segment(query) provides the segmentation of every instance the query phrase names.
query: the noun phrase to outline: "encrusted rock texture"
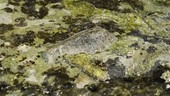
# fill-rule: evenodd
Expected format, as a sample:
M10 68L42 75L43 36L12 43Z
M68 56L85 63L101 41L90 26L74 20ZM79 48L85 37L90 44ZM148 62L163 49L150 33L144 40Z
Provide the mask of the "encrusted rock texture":
M170 93L170 0L0 0L0 96L161 96L168 96Z

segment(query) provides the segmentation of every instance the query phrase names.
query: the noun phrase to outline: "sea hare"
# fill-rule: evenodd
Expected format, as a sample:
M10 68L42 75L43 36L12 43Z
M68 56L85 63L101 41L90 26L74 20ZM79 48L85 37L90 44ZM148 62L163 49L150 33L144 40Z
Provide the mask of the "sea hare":
M95 54L96 52L100 52L104 51L110 47L113 43L117 41L117 39L113 34L108 32L107 30L102 28L98 26L92 28L85 30L84 30L78 33L63 41L58 44L54 45L53 47L49 49L45 52L44 51L43 56L48 63L54 63L54 61L58 56L62 56L66 54L77 54L82 53L91 54Z

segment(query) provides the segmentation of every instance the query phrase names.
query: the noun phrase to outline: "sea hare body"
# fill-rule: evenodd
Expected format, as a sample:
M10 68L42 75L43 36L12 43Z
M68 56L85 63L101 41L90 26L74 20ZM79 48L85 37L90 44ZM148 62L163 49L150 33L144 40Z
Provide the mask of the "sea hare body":
M82 53L93 54L97 52L101 52L109 48L117 39L113 34L108 32L107 30L97 26L96 27L82 31L65 40L54 46L48 50L43 54L44 57L48 63L54 63L54 60L59 56L61 56L67 54L75 54Z

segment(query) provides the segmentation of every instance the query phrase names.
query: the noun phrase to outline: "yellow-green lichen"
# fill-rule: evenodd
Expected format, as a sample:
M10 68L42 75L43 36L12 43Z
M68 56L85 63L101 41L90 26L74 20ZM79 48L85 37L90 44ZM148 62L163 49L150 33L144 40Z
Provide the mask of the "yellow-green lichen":
M73 0L63 0L64 4L66 7L67 8L71 10L73 16L82 15L86 17L88 17L92 19L94 23L98 22L111 20L112 21L116 22L119 25L117 26L121 26L121 28L125 30L126 34L127 33L131 32L131 30L134 30L144 26L145 25L142 19L142 16L137 13L125 13L127 14L120 13L116 13L116 12L105 9L102 9L96 8L91 4L84 1L85 2L81 2Z
M108 75L106 71L102 70L100 67L96 66L95 65L91 60L92 60L92 57L86 54L79 54L75 55L67 55L66 58L73 64L79 68L83 70L81 71L83 71L87 73L92 76L102 80L108 79Z
M33 83L31 84L41 85L41 84L43 81L45 77L43 74L43 72L47 71L49 69L53 67L45 63L45 61L41 58L37 58L34 62L33 60L34 64L31 65L30 63L30 65L25 67L27 69L24 74L26 77L26 82Z
M6 82L8 84L13 85L13 81L15 77L15 75L13 74L6 74L0 77L0 79L1 82Z
M83 2L72 0L63 0L63 3L66 8L70 10L71 10L72 15L74 16L81 15L89 17L90 16L94 13L95 8L92 4L85 2L81 1Z
M142 26L144 23L140 15L128 13L121 17L122 20L120 21L119 22L118 24L120 24L118 25L123 27L123 30L124 28L126 32L131 32L131 31L139 28L142 27Z
M18 53L17 50L14 49L10 47L0 47L0 53L3 53L7 56L12 56Z
M15 72L14 73L18 72L18 62L20 62L16 60L15 57L7 57L9 58L4 58L3 62L2 60L1 63L4 69L5 68L9 68L11 72Z
M143 74L146 74L149 70L150 72L151 68L155 65L155 59L162 54L167 53L165 50L160 47L157 46L157 50L155 52L151 53L149 53L143 50L144 51L140 50L137 52L136 51L132 57L135 63L137 63L137 66L134 67L134 70L129 70L128 73L129 75L140 76ZM163 50L165 51L162 51Z
M142 29L145 34L153 36L151 35L155 34L161 37L165 38L169 38L170 34L168 31L168 29L170 26L170 21L168 20L166 20L162 19L166 17L162 17L155 13L153 16L147 17L146 16L145 20L148 25L148 27L145 27Z
M128 53L133 51L133 48L129 47L129 46L137 41L136 38L132 37L122 37L124 38L120 38L116 43L112 45L110 50L115 53L121 55L126 55Z
M125 30L125 33L128 33L132 31L133 30L134 30L145 27L146 25L144 21L142 20L142 16L136 13L132 13L134 14L130 13L123 14L121 13L117 13L107 10L96 9L95 12L96 13L92 16L91 17L93 21L94 22L113 21L117 23L117 24L120 28Z

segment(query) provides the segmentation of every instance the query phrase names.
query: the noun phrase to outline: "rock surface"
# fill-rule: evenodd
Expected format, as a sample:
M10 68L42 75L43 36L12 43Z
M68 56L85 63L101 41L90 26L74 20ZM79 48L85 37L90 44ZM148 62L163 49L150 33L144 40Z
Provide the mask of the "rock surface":
M112 96L116 95L127 96L169 96L170 69L170 9L170 4L169 0L105 0L104 2L101 0L0 0L0 96L11 96L15 95L20 96L57 96L76 96Z
M111 33L110 33L106 30L100 27L96 27L82 31L67 39L62 42L59 42L61 43L56 45L52 48L48 49L48 51L43 54L48 63L54 63L54 61L58 56L62 56L68 54L66 55L73 54L77 54L82 53L89 54L93 54L97 52L101 52L104 51L110 47L111 47L111 45L117 41L117 38Z

